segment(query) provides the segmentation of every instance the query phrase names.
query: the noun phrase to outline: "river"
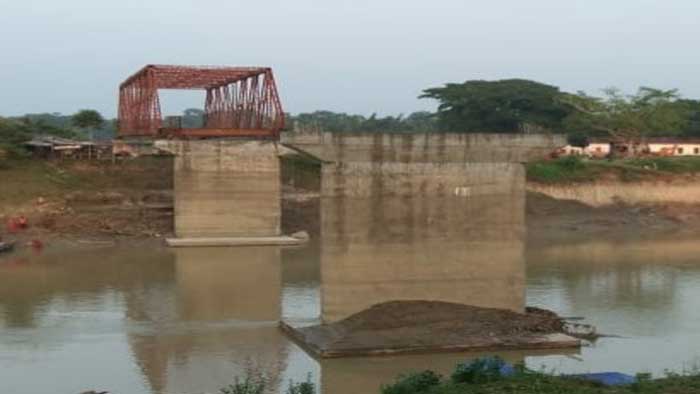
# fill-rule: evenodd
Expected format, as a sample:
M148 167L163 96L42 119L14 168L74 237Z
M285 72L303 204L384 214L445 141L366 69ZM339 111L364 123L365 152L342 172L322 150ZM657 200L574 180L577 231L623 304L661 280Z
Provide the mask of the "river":
M217 391L249 368L266 371L273 392L284 392L290 379L303 380L309 375L325 394L373 393L403 371L431 368L446 373L458 362L480 354L450 354L323 360L314 360L276 329L279 318L301 324L341 318L378 299L436 295L442 299L489 299L515 310L524 304L552 309L564 316L581 316L611 336L576 351L507 352L499 355L512 362L524 362L531 368L568 372L609 371L662 373L667 369L678 371L693 369L700 360L700 241L675 239L630 242L589 241L584 243L491 249L498 264L477 264L494 245L482 246L475 258L455 267L437 244L430 247L436 257L435 264L399 272L392 268L377 271L359 259L339 271L327 262L344 260L330 257L325 253L358 253L352 250L341 252L313 241L307 247L287 249L269 248L167 249L153 242L108 246L62 243L51 244L40 253L26 251L0 257L0 393L78 393L91 388L131 394L190 394ZM411 265L416 251L391 250L391 257L401 265ZM487 280L487 287L473 285Z

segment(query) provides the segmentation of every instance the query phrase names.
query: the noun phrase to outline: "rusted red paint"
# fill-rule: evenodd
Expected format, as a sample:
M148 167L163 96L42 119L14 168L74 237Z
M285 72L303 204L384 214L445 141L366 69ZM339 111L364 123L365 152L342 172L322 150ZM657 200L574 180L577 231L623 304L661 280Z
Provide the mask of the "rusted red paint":
M279 132L284 128L284 115L271 67L229 67L148 65L125 80L120 86L119 107L119 136L154 136L173 137L201 137L242 136L279 138ZM188 129L163 127L163 123L158 93L158 89L198 89L206 91L204 128L188 131Z

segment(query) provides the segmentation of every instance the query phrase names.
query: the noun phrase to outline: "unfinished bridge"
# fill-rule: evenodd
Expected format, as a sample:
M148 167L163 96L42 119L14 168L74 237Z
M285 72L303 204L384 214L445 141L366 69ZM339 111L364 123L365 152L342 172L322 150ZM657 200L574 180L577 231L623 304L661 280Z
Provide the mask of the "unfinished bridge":
M525 175L523 162L541 157L565 141L552 135L437 133L309 133L284 132L284 114L270 67L217 67L146 66L120 85L119 128L121 138L152 138L157 146L174 154L174 238L168 241L172 246L188 246L284 244L291 239L281 235L281 157L298 153L318 162L321 168L320 202L323 320L334 320L384 300L425 299L459 302L519 310L524 302L524 229ZM162 118L158 93L159 89L202 89L206 92L204 125L190 130L172 119ZM413 277L432 277L433 287L415 287ZM357 267L366 267L372 278L357 274ZM483 296L494 292L487 289L500 289L501 297ZM436 260L442 262L439 271L429 269ZM438 286L445 286L439 297L434 294ZM358 286L367 290L357 295Z

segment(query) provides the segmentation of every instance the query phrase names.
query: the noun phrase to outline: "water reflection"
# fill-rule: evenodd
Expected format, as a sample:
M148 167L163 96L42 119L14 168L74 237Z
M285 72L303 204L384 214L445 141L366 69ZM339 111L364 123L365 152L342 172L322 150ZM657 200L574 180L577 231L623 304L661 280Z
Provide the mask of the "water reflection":
M429 300L453 302L523 311L525 299L525 264L523 252L523 219L520 208L523 196L516 193L511 196L494 195L468 198L452 196L412 198L393 196L363 198L339 197L323 199L321 204L323 240L321 258L321 287L323 320L328 322L336 321L363 310L375 304L392 300Z
M506 275L514 281L491 282L497 293L521 291L524 266L518 237L507 235L500 241L495 232L475 243L448 239L443 245L434 237L415 247L396 241L373 244L361 235L346 233L346 242L314 243L305 248L287 249L267 248L166 250L156 245L114 248L50 247L41 255L15 255L0 261L0 393L57 392L76 393L93 387L134 394L215 392L253 364L269 372L273 388L283 393L289 379L302 380L311 371L324 393L371 392L404 371L433 368L447 374L456 363L479 354L451 354L314 361L277 331L276 322L281 318L306 323L318 320L322 306L333 305L341 315L382 297L447 297L448 293L464 299L476 299L474 281ZM524 361L532 367L546 366L564 372L617 370L625 372L679 370L700 360L700 307L700 243L696 240L659 240L628 243L593 242L582 244L528 247L527 303L553 309L567 316L584 316L602 330L623 338L606 338L582 350L580 356L544 355L531 352L513 352L501 354L511 361ZM494 245L504 250L487 253L486 245ZM346 255L357 250L356 262ZM475 207L474 218L485 214ZM382 263L373 268L370 258ZM346 227L356 219L347 216Z
M280 250L276 248L186 248L174 250L174 291L169 294L152 293L128 303L131 316L144 317L137 322L149 328L148 332L131 334L128 339L135 356L154 393L195 392L204 388L215 389L221 386L221 382L243 374L247 368L256 367L269 372L270 385L277 387L281 382L280 372L285 370L289 345L276 329L280 314L281 275L280 266Z
M630 242L595 241L570 245L539 246L528 249L528 303L547 307L567 316L583 316L605 333L617 335L622 338L604 338L590 348L584 348L581 362L559 359L533 359L532 363L544 363L559 370L598 370L615 369L631 373L642 371L660 373L666 369L680 370L690 367L700 359L700 333L696 330L700 325L700 310L698 302L700 295L700 243L696 240L659 239Z

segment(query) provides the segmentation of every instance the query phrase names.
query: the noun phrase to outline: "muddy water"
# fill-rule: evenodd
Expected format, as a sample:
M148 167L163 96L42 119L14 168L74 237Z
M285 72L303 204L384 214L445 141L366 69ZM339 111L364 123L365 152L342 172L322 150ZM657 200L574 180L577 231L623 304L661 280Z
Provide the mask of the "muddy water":
M322 264L322 245L313 244L301 249L254 248L168 250L152 244L111 247L76 245L53 245L39 254L26 253L0 257L0 393L76 393L92 388L134 394L215 392L251 367L268 370L273 392L284 390L289 379L302 380L310 373L324 393L371 393L403 371L427 368L448 372L455 363L478 354L458 354L316 361L280 334L275 325L280 318L302 324L321 320L325 303L330 303L332 314L347 313L375 297L429 294L431 288L439 299L451 292L465 300L477 296L511 301L514 310L524 301L521 293L524 287L528 304L550 308L566 316L584 316L603 332L621 336L602 339L578 352L511 352L500 355L511 361L566 372L616 370L625 372L648 371L661 374L664 369L683 370L700 361L700 240L658 240L651 242L621 243L592 242L581 244L523 248L527 275L512 249L501 250L499 256L512 262L504 272L502 267L476 269L468 260L462 269L446 262L410 270L410 275L375 270L362 260L352 266L353 278L338 283L338 274ZM468 290L476 277L490 278L498 285ZM431 243L437 257L451 255ZM412 263L411 251L407 249L404 262ZM333 298L324 300L324 291Z

